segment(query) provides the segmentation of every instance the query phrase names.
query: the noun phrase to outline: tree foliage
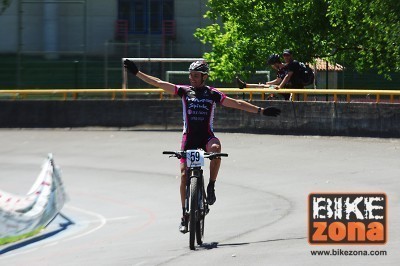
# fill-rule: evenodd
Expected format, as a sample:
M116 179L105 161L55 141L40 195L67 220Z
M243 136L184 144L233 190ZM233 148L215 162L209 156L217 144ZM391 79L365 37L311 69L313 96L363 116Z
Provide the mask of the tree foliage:
M399 20L400 12L399 0L305 0L208 0L209 10L204 16L212 21L211 25L198 29L194 35L204 43L211 44L211 51L203 55L212 64L212 73L215 79L230 81L235 74L247 75L255 70L265 68L266 60L271 53L280 53L287 48L292 49L299 61L310 62L317 57L321 57L353 67L360 71L376 68L381 73L389 77L388 72L400 71L400 24Z

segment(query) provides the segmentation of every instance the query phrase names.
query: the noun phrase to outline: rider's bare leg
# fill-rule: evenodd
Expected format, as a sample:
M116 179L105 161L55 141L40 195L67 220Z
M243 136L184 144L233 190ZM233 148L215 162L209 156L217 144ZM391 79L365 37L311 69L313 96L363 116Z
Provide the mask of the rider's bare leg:
M260 83L258 84L246 84L246 88L269 88L269 85Z
M219 158L215 159L213 159L210 163L210 181L215 182L217 178L221 163L221 159ZM207 148L207 152L214 152L218 153L221 152L221 144L218 138L213 138L207 143L206 150Z
M185 205L186 187L186 182L187 178L186 175L186 165L185 163L181 163L180 165L181 177L180 191L181 199L182 209L184 209Z
M188 232L187 225L187 221L186 214L187 210L185 209L185 205L186 185L186 179L187 181L186 174L186 165L185 163L181 163L180 165L181 171L181 179L180 190L182 209L182 215L181 222L179 226L179 231L182 233L186 233Z
M211 161L210 166L210 178L209 183L207 186L207 201L209 205L213 205L214 204L216 200L215 191L215 181L216 181L221 162L221 158L216 158ZM220 141L216 138L212 138L208 143L206 147L207 151L210 152L214 152L216 153L221 152L221 145Z

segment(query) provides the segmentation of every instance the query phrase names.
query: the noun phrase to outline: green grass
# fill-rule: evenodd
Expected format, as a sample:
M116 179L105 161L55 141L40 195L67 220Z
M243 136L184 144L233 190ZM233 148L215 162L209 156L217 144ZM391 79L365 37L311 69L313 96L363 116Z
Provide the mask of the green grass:
M3 245L16 242L20 240L28 238L38 234L39 233L45 228L43 227L41 227L31 232L24 234L16 236L1 238L0 239L0 245Z

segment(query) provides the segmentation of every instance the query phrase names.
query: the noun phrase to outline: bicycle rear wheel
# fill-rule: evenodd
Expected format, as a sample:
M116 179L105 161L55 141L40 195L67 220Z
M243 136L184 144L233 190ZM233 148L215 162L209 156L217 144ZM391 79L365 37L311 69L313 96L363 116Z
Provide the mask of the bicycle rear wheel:
M197 222L198 212L198 182L198 178L195 177L190 179L190 197L191 195L190 204L190 208L189 229L190 235L189 238L189 245L191 250L195 250L195 243Z

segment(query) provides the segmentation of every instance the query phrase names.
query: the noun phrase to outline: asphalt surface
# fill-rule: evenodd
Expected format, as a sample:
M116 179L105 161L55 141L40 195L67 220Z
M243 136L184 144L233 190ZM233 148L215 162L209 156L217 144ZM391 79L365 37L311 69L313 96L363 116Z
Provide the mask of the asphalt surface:
M70 199L61 213L41 235L35 238L0 247L0 265L225 265L339 265L343 264L362 265L396 265L400 259L400 218L399 214L400 139L287 136L216 133L222 143L223 152L229 153L229 158L224 158L216 186L217 202L212 206L205 225L205 244L194 252L188 249L188 235L182 235L177 231L181 213L179 198L179 165L177 160L163 155L162 150L178 150L181 134L177 132L149 131L120 131L108 129L74 130L63 129L53 130L17 130L0 130L0 190L24 195L37 177L42 162L49 152L53 153L55 161L62 169L64 183ZM307 234L308 217L307 198L311 192L385 192L388 198L388 242L384 245L345 245L333 246L309 244ZM311 256L311 250L333 250L352 251L387 251L386 256Z

